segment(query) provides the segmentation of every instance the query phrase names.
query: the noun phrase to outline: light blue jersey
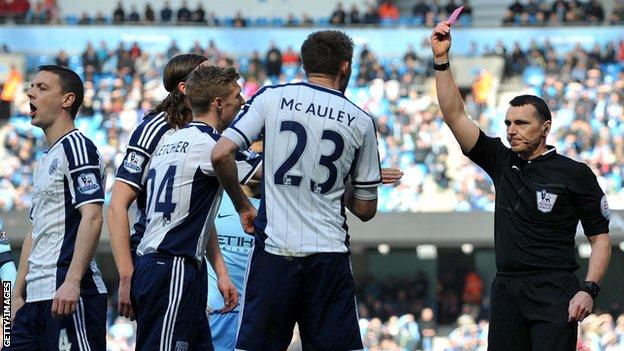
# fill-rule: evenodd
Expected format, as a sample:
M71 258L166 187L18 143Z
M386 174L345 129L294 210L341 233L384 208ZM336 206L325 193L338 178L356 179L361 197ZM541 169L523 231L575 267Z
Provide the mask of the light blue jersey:
M241 226L240 219L229 197L224 194L215 223L216 231L218 235L220 248L231 279L240 294L239 301L244 301L244 281L249 255L253 245L253 236L246 234ZM240 305L236 307L232 312L224 314L218 312L224 307L223 298L217 286L217 278L212 266L208 264L208 305L209 321L212 335L212 339L215 350L233 350L235 346ZM250 199L252 204L257 208L260 201L256 199Z
M15 283L16 275L16 268L12 256L11 252L10 243L7 236L4 228L4 224L2 219L0 217L0 281L11 281L12 287Z

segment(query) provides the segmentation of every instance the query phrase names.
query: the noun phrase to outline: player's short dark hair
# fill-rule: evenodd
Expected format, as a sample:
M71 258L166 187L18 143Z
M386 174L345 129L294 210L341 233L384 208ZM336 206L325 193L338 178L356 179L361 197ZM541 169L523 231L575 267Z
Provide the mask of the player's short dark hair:
M325 74L335 76L339 73L341 64L345 61L352 62L354 47L354 42L348 35L341 31L335 30L324 30L315 32L309 35L302 45L301 50L301 57L304 70L307 75L315 73Z
M84 88L82 80L77 73L65 67L54 65L43 65L38 68L39 72L44 71L52 73L58 77L62 93L64 94L73 93L75 97L74 101L70 109L70 114L72 118L75 118L82 103L84 98Z
M220 67L212 65L200 65L191 72L186 82L186 95L191 108L194 114L204 114L208 112L213 101L218 97L225 97L231 93L232 84L241 77L234 67Z
M207 60L205 56L194 54L179 54L170 59L165 67L163 75L163 83L165 88L169 93L165 99L156 105L152 111L154 113L165 112L165 119L170 126L176 128L182 128L192 120L192 112L183 93L179 91L178 84L185 81L192 71L203 62Z
M510 105L515 107L527 105L531 105L535 108L537 112L536 114L541 123L543 123L552 119L550 110L549 110L548 106L544 100L534 95L521 95L517 96L510 101Z

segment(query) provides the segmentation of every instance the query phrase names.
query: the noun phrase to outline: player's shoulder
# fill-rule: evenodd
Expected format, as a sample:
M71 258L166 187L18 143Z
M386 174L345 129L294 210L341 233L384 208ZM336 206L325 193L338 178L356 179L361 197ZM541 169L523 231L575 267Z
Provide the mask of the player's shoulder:
M199 141L206 141L217 142L221 137L220 133L211 126L205 123L198 121L193 121L180 131L185 131L185 133L197 134Z
M85 166L99 165L100 161L100 156L97 148L93 141L76 129L75 129L62 137L61 144L69 166L72 169Z
M137 126L130 137L129 146L141 149L147 151L152 151L156 146L164 134L171 129L170 125L167 122L165 112L149 112Z

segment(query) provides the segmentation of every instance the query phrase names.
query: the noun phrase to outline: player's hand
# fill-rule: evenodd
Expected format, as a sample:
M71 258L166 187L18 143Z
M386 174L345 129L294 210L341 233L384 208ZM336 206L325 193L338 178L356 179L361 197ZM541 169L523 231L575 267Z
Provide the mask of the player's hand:
M223 297L224 301L224 307L220 311L220 313L226 313L232 311L238 304L239 294L235 286L228 275L224 277L218 278L217 285L219 290Z
M395 168L382 168L381 171L381 179L383 184L392 184L396 182L401 179L404 173L402 170Z
M118 315L122 316L131 320L134 320L134 313L132 307L130 298L131 280L126 278L120 280L118 292Z
M582 320L590 314L593 308L593 300L591 296L587 292L583 291L579 291L572 299L569 304L569 310L568 308L569 316L568 321L571 322L575 321L582 322Z
M253 205L249 205L248 207L240 211L239 214L242 226L244 231L248 234L253 234L255 230L254 227L254 221L257 215L257 210Z
M12 296L11 299L11 323L13 323L16 313L25 303L24 298L21 296Z
M438 24L434 30L430 38L431 43L431 47L433 54L434 58L443 58L447 56L450 49L451 43L450 27L447 21L445 21Z
M80 283L66 280L59 288L56 293L52 303L51 313L54 318L61 318L71 316L76 310L80 294Z

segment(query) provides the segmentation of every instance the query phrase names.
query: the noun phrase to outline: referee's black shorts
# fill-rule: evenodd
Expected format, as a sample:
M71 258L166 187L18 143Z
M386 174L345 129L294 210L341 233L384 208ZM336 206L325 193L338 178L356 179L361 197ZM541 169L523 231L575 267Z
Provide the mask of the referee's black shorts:
M491 303L491 313L488 338L488 351L524 351L528 350L537 351L572 351L576 349L577 335L577 322L568 322L568 312L569 302L579 290L579 282L574 273L563 271L559 272L549 272L526 275L506 275L498 274L492 284Z

